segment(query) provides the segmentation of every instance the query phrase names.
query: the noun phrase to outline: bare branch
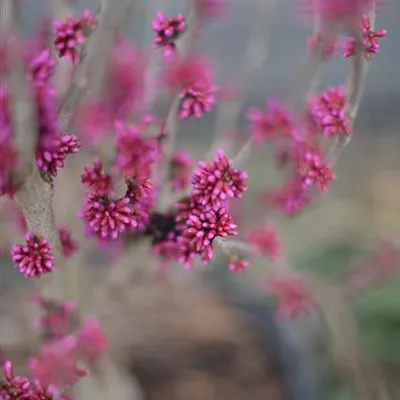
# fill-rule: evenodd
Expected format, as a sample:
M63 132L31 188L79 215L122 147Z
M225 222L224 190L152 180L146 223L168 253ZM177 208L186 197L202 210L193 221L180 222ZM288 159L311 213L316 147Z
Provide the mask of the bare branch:
M95 95L100 91L107 66L107 56L110 49L115 40L117 34L124 22L131 12L136 0L122 0L117 3L110 0L102 0L99 18L99 23L88 42L87 47L87 52L82 57L81 63L74 75L73 79L59 110L59 117L62 131L67 131L69 126L78 102L85 92L91 96Z

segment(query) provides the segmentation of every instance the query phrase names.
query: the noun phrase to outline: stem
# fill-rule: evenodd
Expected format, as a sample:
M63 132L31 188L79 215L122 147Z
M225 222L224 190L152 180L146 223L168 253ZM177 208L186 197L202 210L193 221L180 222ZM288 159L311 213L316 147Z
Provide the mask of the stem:
M358 30L351 33L356 39L356 53L353 58L351 67L348 78L347 86L349 95L348 96L348 101L346 111L350 119L351 126L353 125L358 112L363 92L367 70L367 62L364 57L363 52L363 44L361 34ZM341 135L333 143L328 151L327 159L331 164L332 166L337 163L338 159L345 147L349 144L352 137ZM374 29L375 15L375 10L373 9L370 13L371 27L372 31Z

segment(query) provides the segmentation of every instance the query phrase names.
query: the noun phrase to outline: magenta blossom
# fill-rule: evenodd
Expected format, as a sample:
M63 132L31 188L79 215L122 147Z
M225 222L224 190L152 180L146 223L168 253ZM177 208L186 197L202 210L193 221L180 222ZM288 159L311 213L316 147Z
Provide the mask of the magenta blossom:
M156 18L152 23L152 29L156 32L156 36L153 42L156 48L164 48L164 56L169 57L174 53L175 49L175 45L174 41L186 30L186 24L185 17L181 14L175 17L167 17L161 12L157 12Z
M45 345L38 356L30 359L30 369L33 376L36 379L44 386L50 386L59 391L66 387L73 386L81 378L88 374L77 365L77 343L75 338L71 336L66 336L64 338L52 341Z
M282 103L276 100L268 100L265 111L257 108L251 108L247 113L247 118L249 122L253 140L257 144L264 142L266 140L274 140L281 137L292 137L296 127L293 116L285 107Z
M372 55L378 53L380 49L380 45L376 39L381 38L387 35L387 30L383 29L374 31L371 28L371 22L368 16L366 15L362 17L361 28L362 39L364 55L364 58L369 61ZM349 37L346 41L344 50L342 55L346 58L350 57L355 55L357 50L356 47L356 39L353 37Z
M64 257L68 258L72 257L75 253L78 247L78 246L77 242L73 240L72 236L69 230L65 228L59 228L58 230L61 244L62 248L62 252Z
M242 274L245 270L249 268L250 264L248 260L241 258L237 256L231 256L229 260L228 268L233 272L238 274Z
M89 193L85 199L84 206L79 216L85 221L90 232L97 235L103 239L117 239L119 235L129 229L136 229L138 224L135 218L133 207L131 206L129 198L125 197L115 200L111 199L109 196L93 193Z
M209 203L218 204L225 201L230 198L240 198L247 189L247 181L248 177L246 173L239 169L234 168L222 149L219 149L216 158L213 162L209 163L203 161L199 163L198 168L193 174L192 180L193 188L193 194L197 197L199 202L204 205Z
M186 222L186 226L179 238L179 242L187 249L189 245L193 254L200 254L203 263L207 263L213 256L213 240L217 237L224 238L231 235L237 235L236 225L233 221L233 219L227 208L223 207L216 208L198 209L193 210Z
M50 49L45 49L29 62L29 70L33 83L39 87L47 84L53 75L55 70L56 62L52 59Z
M117 132L116 158L115 162L117 170L123 174L126 179L148 179L151 175L151 169L153 165L158 159L160 155L159 147L156 140L149 138L144 135L149 123L145 121L140 125L131 125L129 126L119 122L115 124L116 134Z
M90 10L86 10L81 18L75 19L68 17L65 22L57 20L53 22L55 33L55 37L54 44L60 58L69 57L75 65L79 59L79 54L77 47L85 42L85 29L92 29L96 22L96 19Z
M33 277L52 272L55 269L54 262L55 257L52 253L52 247L46 239L41 239L30 231L25 237L26 241L26 245L16 245L12 246L11 254L14 265L24 276L26 278Z
M96 360L103 355L106 350L108 346L108 341L106 336L98 321L96 319L90 318L91 319L86 319L77 334L77 349L80 355L86 359L92 362Z
M103 165L99 158L95 158L92 165L86 165L84 171L81 176L81 181L85 188L89 190L93 191L99 194L110 195L114 193L113 183L111 175L108 174L103 171Z
M318 96L313 98L310 103L310 111L313 116L314 120L323 133L326 138L342 135L348 136L352 135L352 129L350 119L346 113L347 97L346 99L345 89L342 85L336 88L328 88Z
M14 375L13 366L10 361L5 361L4 366L4 380L0 379L0 398L3 400L53 400L53 394L49 390L45 388L36 380L31 381L28 378Z
M267 284L267 292L276 299L278 310L278 317L284 319L293 319L302 314L308 313L316 306L312 299L308 284L304 278L297 276L276 276L268 279Z
M80 149L81 145L77 137L73 135L62 135L59 139L55 139L53 145L47 147L43 147L38 151L36 156L37 164L39 168L42 172L48 172L51 176L56 177L58 173L58 169L64 168L65 161L68 155L77 153Z
M253 228L248 232L247 236L247 240L254 248L256 254L261 254L265 255L274 261L280 258L282 254L282 248L277 236L276 229L272 226L268 225L261 228Z

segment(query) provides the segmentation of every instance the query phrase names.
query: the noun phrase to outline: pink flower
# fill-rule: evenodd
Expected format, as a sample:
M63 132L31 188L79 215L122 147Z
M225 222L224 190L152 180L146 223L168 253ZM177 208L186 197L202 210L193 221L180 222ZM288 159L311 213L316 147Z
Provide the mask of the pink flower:
M61 339L49 342L42 349L39 355L31 359L29 364L32 375L36 379L44 386L50 386L60 390L68 386L72 386L81 378L87 375L87 372L77 366L77 344L75 339L71 335Z
M58 230L61 244L62 248L62 252L64 257L68 258L72 257L75 253L78 247L78 244L73 239L70 232L65 228L59 228Z
M106 82L104 100L110 113L113 117L113 121L117 119L124 119L130 116L135 109L137 103L139 103L143 97L144 90L146 59L144 55L133 45L127 41L123 40L118 40L113 49L110 62L109 71Z
M192 251L197 254L201 255L203 263L207 263L213 256L213 240L217 237L221 237L223 238L232 235L237 235L236 225L233 221L233 219L227 208L223 207L220 207L215 209L209 208L205 210L199 209L193 210L188 219L179 241L182 245L186 246L190 244Z
M172 55L175 50L175 46L174 41L186 30L186 26L185 17L180 14L175 17L167 17L161 12L156 12L156 19L152 23L152 29L156 32L156 36L153 42L156 48L164 48L164 56L168 57Z
M132 206L131 206L129 198L125 197L117 200L113 200L109 196L93 193L89 193L86 198L80 216L86 223L90 232L97 235L103 239L111 238L113 239L117 239L121 233L125 232L128 229L136 229L138 224L134 216L134 211Z
M305 188L315 185L323 192L325 193L331 181L337 177L333 172L330 165L322 160L322 152L309 146L301 142L297 142L294 147L294 154L297 172Z
M371 29L371 23L369 17L366 15L362 17L361 30L363 42L364 57L366 60L370 60L372 55L378 53L380 49L380 46L377 40L379 38L386 36L387 32L385 29L373 31ZM343 53L343 57L347 58L356 54L356 38L352 37L347 38L347 39Z
M279 242L275 228L272 226L268 225L262 228L253 228L248 232L247 236L247 240L255 249L257 254L263 254L267 256L272 260L275 261L280 258L282 254L282 250L280 242Z
M266 140L273 140L283 136L291 137L295 129L294 118L279 101L273 100L269 100L265 111L255 108L248 110L247 114L247 118L250 124L253 140L257 143L261 143Z
M47 84L53 75L55 70L56 62L52 59L51 54L49 49L45 49L39 53L36 57L31 60L29 64L29 70L33 83L39 87Z
M12 363L10 361L6 361L4 365L4 375L5 379L0 381L0 398L3 400L52 400L53 397L49 390L42 387L39 382L35 381L31 382L28 378L14 375Z
M311 112L316 122L327 138L342 135L350 136L352 133L351 123L349 118L346 114L345 109L347 102L345 94L345 88L341 86L336 88L328 88L318 96L312 100L310 104Z
M194 171L192 179L193 189L193 193L198 199L199 203L205 205L209 203L214 204L219 204L230 198L240 198L247 189L247 174L239 169L233 167L222 149L218 149L216 160L210 163L202 161L198 164L198 169Z
M324 59L328 61L332 59L335 55L337 50L338 44L337 37L331 34L323 32L318 32L317 35L309 37L307 41L308 46L311 51L316 51L318 42L322 40L322 55Z
M96 20L93 14L88 10L86 10L83 16L75 20L71 17L67 17L66 21L62 22L56 19L53 24L55 32L55 37L54 44L60 58L65 56L71 59L74 64L78 63L79 57L77 47L85 42L84 29L90 29L95 25Z
M108 346L108 341L106 336L98 321L95 319L87 319L83 324L77 334L77 348L79 353L85 358L92 362L98 359L106 350Z
M19 245L12 246L11 254L14 265L24 276L26 278L42 275L54 271L55 268L54 263L55 256L51 253L52 247L46 239L41 239L33 233L28 233L25 237L27 243L23 246Z
M304 186L303 181L296 177L284 184L283 186L273 190L266 191L263 197L268 206L272 206L284 213L291 216L300 213L311 201L311 197L308 190Z
M213 107L215 103L215 97L216 89L213 85L210 80L204 79L193 83L188 86L181 94L182 101L181 106L179 112L179 117L183 120L189 118L189 117L200 118L206 113L208 113Z
M54 145L47 147L42 147L37 153L36 158L38 166L42 172L48 172L51 176L56 177L58 173L58 169L64 168L65 161L68 155L77 153L80 149L81 145L77 137L73 135L64 135L60 138L55 140Z
M215 103L215 99L216 87L212 84L211 73L211 69L207 62L199 56L193 56L184 59L176 58L169 65L164 76L165 82L169 88L180 91L180 95L182 99L179 115L182 120L192 116L199 118L205 113L210 111Z
M278 310L278 317L284 319L293 319L304 313L308 313L315 305L312 299L307 282L302 277L296 276L275 276L267 280L267 292L276 299Z
M134 178L139 180L149 178L151 175L151 167L159 158L160 154L158 145L156 140L144 137L143 132L149 124L145 122L141 125L134 125L128 126L119 122L115 124L117 136L116 153L117 153L115 163L117 169L124 175L125 179L129 179Z
M84 171L81 176L81 181L85 188L93 191L98 194L109 195L114 193L112 177L108 174L103 171L103 166L99 158L95 158L92 165L86 165Z
M192 159L187 152L176 150L172 156L171 163L171 183L173 190L181 190L185 188L190 182L191 174L190 174L193 163Z
M71 302L60 303L47 299L41 295L37 295L32 298L32 301L38 305L42 309L43 313L35 322L35 327L41 329L44 336L45 340L50 340L59 339L69 334L74 327L76 315L76 305Z
M233 272L239 274L243 273L250 265L249 261L245 259L240 258L237 256L231 256L229 260L228 268Z

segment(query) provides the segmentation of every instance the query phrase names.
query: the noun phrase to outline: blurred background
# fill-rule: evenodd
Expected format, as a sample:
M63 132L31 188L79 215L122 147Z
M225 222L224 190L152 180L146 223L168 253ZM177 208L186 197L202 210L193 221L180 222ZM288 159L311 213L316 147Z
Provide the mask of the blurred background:
M376 15L376 28L388 29L388 36L380 40L382 50L370 61L365 90L355 125L355 136L343 153L335 169L338 176L329 191L298 217L273 219L287 257L296 268L334 279L339 278L349 266L368 257L384 240L400 248L400 24L400 1L392 0ZM273 356L282 369L286 385L292 385L289 398L309 400L316 399L349 400L358 398L340 375L331 371L325 355L315 344L315 331L320 328L313 318L286 326L275 326L272 304L262 295L248 296L255 288L261 289L259 282L267 265L260 261L256 262L244 277L232 277L221 271L226 267L226 259L220 257L204 271L200 271L202 283L217 293L233 314L244 312L252 316L249 321L259 321L251 329L270 337L269 348L280 348ZM299 18L293 1L281 0L270 10L273 14L265 28L265 40L269 55L263 66L253 74L242 91L244 97L236 131L230 132L235 138L234 148L244 142L248 134L242 111L249 106L264 106L266 98L284 96L298 75L307 57L306 38L312 34L309 24ZM350 305L360 334L360 346L379 367L379 374L389 385L388 399L400 399L400 278L365 292ZM201 38L201 51L212 58L219 84L240 86L240 73L250 33L258 13L260 0L229 0L225 18L209 23ZM268 220L269 214L260 203L259 196L266 187L279 182L279 176L273 166L268 145L254 150L248 166L250 188L243 201L240 219L244 227L256 224L262 219ZM72 225L80 205L79 184L74 190L72 181L77 182L86 159L78 158L62 172L56 187L55 207L58 220L81 236L79 221ZM123 32L146 50L154 37L149 24L158 9L171 16L186 9L186 1L170 0L142 0L134 10L133 18ZM179 146L190 151L195 159L200 159L212 141L218 112L217 108L199 121L185 121L179 125ZM51 12L52 2L44 0L26 1L23 13L24 26L29 33L40 20ZM338 56L325 69L317 90L344 82L350 63ZM11 265L7 255L3 253L0 291L5 295L13 285L25 284ZM1 214L1 241L8 243L13 234L8 230L4 213ZM86 8L96 9L97 1L77 1L77 14ZM340 317L335 328L340 332ZM7 330L3 319L1 331ZM100 255L98 264L104 263Z

